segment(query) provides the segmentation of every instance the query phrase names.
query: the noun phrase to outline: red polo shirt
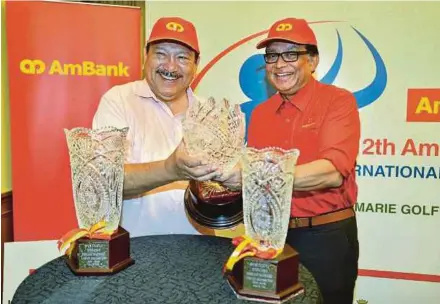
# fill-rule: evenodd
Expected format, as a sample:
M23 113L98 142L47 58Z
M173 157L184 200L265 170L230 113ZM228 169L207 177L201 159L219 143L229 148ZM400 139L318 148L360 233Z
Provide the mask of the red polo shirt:
M255 108L251 116L248 132L248 146L258 148L277 146L284 149L295 148L301 150L297 165L305 164L320 159L330 160L344 178L343 184L338 188L332 188L316 191L294 191L292 200L291 217L308 217L353 206L357 198L357 185L355 179L355 163L359 148L360 132L360 125L359 114L354 95L346 90L330 85L323 84L313 79L288 101L283 103L281 96L277 94Z

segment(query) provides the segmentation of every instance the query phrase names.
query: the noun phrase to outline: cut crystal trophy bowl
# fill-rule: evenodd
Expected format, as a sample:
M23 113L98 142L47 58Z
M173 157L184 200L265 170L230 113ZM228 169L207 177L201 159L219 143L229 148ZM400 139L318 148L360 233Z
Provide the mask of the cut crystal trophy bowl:
M278 250L284 248L286 238L287 234L291 208L295 167L299 156L299 149L284 150L279 148L265 148L260 150L248 147L243 157L242 177L243 185L243 214L246 234L260 245L260 248L264 249L273 248Z
M74 202L78 224L80 228L88 228L97 223L103 220L106 222L106 229L112 231L116 231L120 222L123 194L124 166L127 128L119 129L110 127L95 130L84 128L75 128L70 130L64 129L65 133L69 152Z
M196 99L193 104L189 108L183 121L183 135L185 146L189 155L195 157L201 157L206 160L211 164L218 166L223 172L227 172L233 168L242 156L244 144L245 124L244 114L242 113L238 104L231 104L228 100L224 99L217 101L211 97L204 101Z
M216 100L211 97L206 100L195 100L188 110L182 123L183 129L183 138L187 153L191 156L205 160L210 164L217 166L222 172L226 173L231 170L241 159L244 147L245 119L238 104L231 104L227 99ZM242 220L242 208L241 191L233 191L214 181L200 182L191 180L185 195L185 208L191 219L202 226L214 229L225 229L238 225Z

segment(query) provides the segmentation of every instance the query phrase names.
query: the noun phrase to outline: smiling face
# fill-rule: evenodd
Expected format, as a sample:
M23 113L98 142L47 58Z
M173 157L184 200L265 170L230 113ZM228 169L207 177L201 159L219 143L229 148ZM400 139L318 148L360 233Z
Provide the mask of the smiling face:
M290 96L294 94L308 83L314 72L319 61L319 57L301 53L306 51L305 45L300 45L287 42L276 41L268 44L266 48L266 57L273 60L274 58L278 56L278 60L273 63L266 63L266 74L271 84L283 95ZM295 54L295 52L300 52L299 54ZM285 53L282 55L278 54Z
M177 100L185 94L197 71L198 60L194 51L183 45L172 42L160 42L150 45L148 51L144 67L145 77L149 86L158 99L165 102L171 102Z

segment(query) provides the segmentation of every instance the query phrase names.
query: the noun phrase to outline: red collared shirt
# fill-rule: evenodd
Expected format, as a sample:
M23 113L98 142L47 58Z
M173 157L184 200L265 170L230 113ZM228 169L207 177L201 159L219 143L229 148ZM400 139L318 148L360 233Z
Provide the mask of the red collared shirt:
M281 96L277 94L255 108L252 114L248 131L248 147L260 148L275 146L285 149L295 148L301 150L297 165L299 165L322 159L328 159L342 175L344 179L343 184L338 188L332 188L316 191L294 191L292 200L291 217L308 217L333 211L353 206L357 198L357 185L355 179L355 163L359 148L360 132L360 125L359 114L354 95L346 90L330 85L324 84L312 79L306 86L297 92L289 101L283 102Z

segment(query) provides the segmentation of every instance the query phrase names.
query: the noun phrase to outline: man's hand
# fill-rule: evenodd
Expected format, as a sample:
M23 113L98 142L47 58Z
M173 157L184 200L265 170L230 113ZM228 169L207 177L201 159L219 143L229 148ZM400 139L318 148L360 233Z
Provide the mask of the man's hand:
M335 167L329 160L325 159L320 159L308 163L296 166L295 171L295 178L293 187L294 191L307 191L320 190L330 188L336 188L341 186L343 182L343 177Z
M200 158L190 156L186 153L184 145L182 141L176 149L165 161L165 167L168 172L174 176L176 180L191 180L204 181L211 180L218 177L220 174L217 167L210 165L204 160Z
M218 177L213 179L219 182L226 187L233 191L237 191L242 189L242 185L241 164L239 162L231 171L224 173L223 173Z

